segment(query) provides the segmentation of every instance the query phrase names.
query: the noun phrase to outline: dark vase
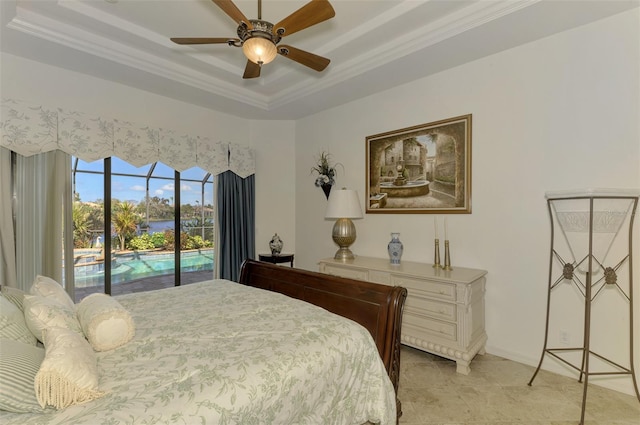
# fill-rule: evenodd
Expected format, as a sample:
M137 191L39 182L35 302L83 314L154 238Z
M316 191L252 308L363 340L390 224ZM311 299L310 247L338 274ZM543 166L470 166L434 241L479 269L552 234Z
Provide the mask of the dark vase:
M272 238L269 243L269 246L273 256L276 256L280 254L282 250L283 246L283 242L280 237L276 233Z
M332 186L331 184L322 184L322 186L321 187L324 192L327 199L329 198L330 193Z

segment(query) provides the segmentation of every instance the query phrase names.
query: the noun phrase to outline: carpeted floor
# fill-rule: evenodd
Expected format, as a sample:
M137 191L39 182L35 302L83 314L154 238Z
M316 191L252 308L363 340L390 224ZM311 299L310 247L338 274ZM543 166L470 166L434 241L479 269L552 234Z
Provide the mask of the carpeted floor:
M403 345L401 355L401 375L399 387L399 395L403 408L403 415L400 419L400 425L577 425L580 419L583 389L583 385L575 379L540 370L531 387L527 385L536 368L488 354L476 357L471 364L471 373L467 376L456 373L456 363ZM589 384L586 408L585 425L640 425L640 401L633 396Z

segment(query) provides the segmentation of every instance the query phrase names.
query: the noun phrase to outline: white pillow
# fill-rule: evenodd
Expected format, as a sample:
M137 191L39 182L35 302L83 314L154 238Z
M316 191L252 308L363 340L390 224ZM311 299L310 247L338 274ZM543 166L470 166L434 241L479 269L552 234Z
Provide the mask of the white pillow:
M35 390L38 401L42 407L50 406L61 409L73 404L78 404L90 401L101 397L104 393L98 390L98 379L97 362L94 351L82 335L65 328L51 327L44 331L45 357L35 378Z
M83 335L81 325L77 319L75 311L61 304L55 299L32 295L25 295L23 303L24 307L24 317L27 325L32 334L40 341L44 343L42 334L45 329L53 326L67 328L81 335Z
M27 325L22 311L14 304L2 295L0 295L0 338L4 338L25 343L34 346L37 344L37 340L30 330Z
M135 333L135 326L132 318L128 311L116 300L106 294L96 293L88 296L81 301L77 307L77 315L83 331L94 350L99 351L108 351L119 347L130 341L133 337Z
M64 305L74 310L75 306L73 301L61 285L51 278L45 276L37 275L32 284L29 292L33 295L37 295L48 298L50 297L55 299Z

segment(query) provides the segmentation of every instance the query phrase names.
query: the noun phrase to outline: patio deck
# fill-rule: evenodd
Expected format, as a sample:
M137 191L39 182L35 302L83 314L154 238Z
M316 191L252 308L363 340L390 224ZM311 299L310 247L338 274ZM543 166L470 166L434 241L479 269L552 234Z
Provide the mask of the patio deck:
M129 282L112 285L112 295L119 295L129 293L140 292L161 289L171 287L175 285L175 279L173 274L168 275L158 276L135 280ZM203 271L201 272L192 272L182 273L181 278L181 285L185 285L189 284L213 279L213 271ZM102 293L105 288L98 286L93 287L79 288L75 288L75 302L78 302L88 295L94 293Z

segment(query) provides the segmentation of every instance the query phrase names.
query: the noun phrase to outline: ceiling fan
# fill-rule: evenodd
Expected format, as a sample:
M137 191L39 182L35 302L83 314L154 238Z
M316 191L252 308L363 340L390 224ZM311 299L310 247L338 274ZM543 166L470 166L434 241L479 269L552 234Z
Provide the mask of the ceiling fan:
M282 38L334 17L336 13L328 0L312 0L308 3L282 20L275 25L261 19L261 0L258 0L258 19L248 20L231 0L211 0L238 24L237 31L238 38L170 38L174 43L182 45L213 44L227 44L234 47L242 47L244 54L248 58L243 77L244 79L259 78L262 65L269 63L279 54L303 65L320 72L324 70L330 63L329 59L286 45L278 45Z

